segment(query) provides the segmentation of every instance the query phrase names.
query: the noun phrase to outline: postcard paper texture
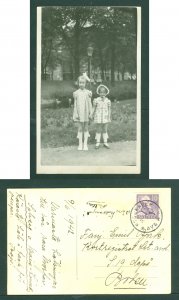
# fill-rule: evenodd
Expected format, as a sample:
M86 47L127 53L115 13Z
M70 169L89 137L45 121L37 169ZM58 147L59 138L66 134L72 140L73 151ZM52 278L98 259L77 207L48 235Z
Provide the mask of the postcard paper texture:
M8 189L7 194L7 207L8 237L7 242L8 254L8 295L62 294L165 294L171 292L171 190L167 188L121 188L119 189Z

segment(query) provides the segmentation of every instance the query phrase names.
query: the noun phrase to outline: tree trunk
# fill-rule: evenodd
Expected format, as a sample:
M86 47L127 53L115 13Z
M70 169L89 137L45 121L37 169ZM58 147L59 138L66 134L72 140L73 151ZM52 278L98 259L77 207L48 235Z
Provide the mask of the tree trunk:
M45 81L47 76L46 75L47 75L46 71L46 67L45 68L44 70L45 76L44 77Z
M74 38L74 68L76 80L79 77L80 73L80 63L79 50L79 46L80 30L80 26L78 12L76 15L76 23L74 29L75 29Z
M114 75L115 69L115 45L114 41L112 41L111 46L111 82L112 86L114 86L115 80L115 73Z
M43 66L42 65L41 72L41 77L43 81L45 77L45 71Z
M104 63L102 51L101 47L98 47L99 54L100 60L101 75L103 82L104 80Z
M43 70L44 68L44 74L45 76L44 75L45 81L47 76L46 75L46 69L51 55L52 49L52 39L51 39L49 47L48 52L46 56L46 61L45 59Z
M71 80L74 80L74 74L73 67L73 63L74 62L70 61L70 68L71 76Z
M125 66L123 62L121 70L122 77L122 80L126 79L124 78L125 76Z

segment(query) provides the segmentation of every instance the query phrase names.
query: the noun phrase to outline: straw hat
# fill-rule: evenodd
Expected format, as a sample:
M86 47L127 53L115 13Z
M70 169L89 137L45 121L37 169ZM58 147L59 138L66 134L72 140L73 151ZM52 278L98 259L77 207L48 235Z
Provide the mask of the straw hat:
M100 90L101 88L105 90L106 91L105 95L108 95L109 94L109 90L105 85L101 84L97 87L97 91L96 91L99 96Z

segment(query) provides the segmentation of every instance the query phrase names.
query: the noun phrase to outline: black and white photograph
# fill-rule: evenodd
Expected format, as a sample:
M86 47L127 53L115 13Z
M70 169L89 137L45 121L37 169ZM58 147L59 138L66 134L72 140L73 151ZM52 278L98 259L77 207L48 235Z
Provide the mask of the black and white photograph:
M37 142L36 147L36 174L141 174L141 168L141 7L125 6L45 6L37 8L37 84L36 105L37 112L36 127Z

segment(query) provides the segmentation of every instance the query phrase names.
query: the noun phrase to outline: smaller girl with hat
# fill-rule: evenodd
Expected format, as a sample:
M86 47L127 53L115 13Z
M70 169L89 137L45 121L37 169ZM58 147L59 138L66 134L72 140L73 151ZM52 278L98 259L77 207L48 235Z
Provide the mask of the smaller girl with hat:
M97 93L99 96L98 98L94 99L93 104L93 113L94 123L98 124L97 125L97 130L95 140L96 138L96 144L95 148L98 149L99 149L100 145L101 135L103 136L104 148L105 146L108 150L110 148L107 142L108 138L108 134L107 130L108 126L108 123L111 122L111 101L106 97L109 93L109 89L104 85L100 84L97 89Z

